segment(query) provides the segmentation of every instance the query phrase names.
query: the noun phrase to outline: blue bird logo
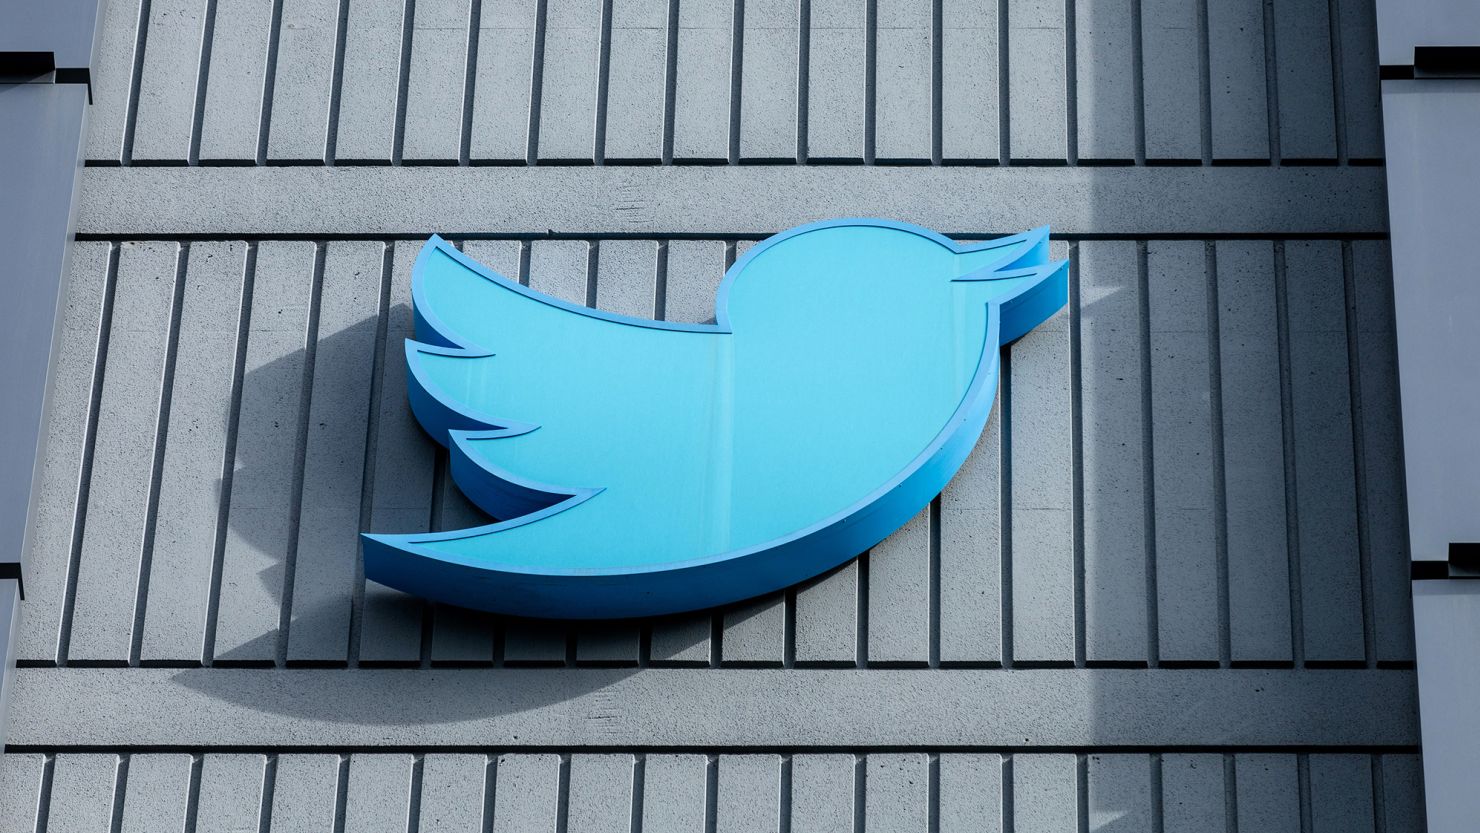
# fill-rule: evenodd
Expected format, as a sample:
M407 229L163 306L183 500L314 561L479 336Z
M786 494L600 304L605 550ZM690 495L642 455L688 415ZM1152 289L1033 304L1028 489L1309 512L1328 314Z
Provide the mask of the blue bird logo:
M714 324L684 325L605 313L545 296L478 264L436 236L425 244L413 268L416 340L405 343L410 405L424 430L449 449L450 472L463 493L500 522L446 533L364 534L365 575L383 584L446 603L527 617L619 618L689 611L754 597L811 578L869 549L924 508L958 470L985 427L997 385L1000 349L1058 311L1067 302L1066 262L1048 259L1048 228L966 246L925 229L886 220L847 219L800 226L760 242L728 271L719 289Z

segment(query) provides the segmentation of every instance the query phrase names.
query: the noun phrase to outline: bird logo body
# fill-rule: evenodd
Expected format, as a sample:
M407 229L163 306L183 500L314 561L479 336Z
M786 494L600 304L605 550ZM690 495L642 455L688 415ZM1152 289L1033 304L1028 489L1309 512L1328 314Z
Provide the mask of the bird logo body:
M714 324L686 325L612 315L544 296L473 261L437 236L427 242L412 269L416 338L406 342L410 407L426 432L449 449L450 472L460 489L498 522L447 532L363 535L366 576L383 584L446 603L515 615L560 618L621 618L695 610L753 597L809 579L869 549L924 508L961 466L985 426L997 386L1000 349L1058 311L1067 300L1066 262L1048 259L1048 228L968 246L921 228L883 220L853 219L803 225L758 243L728 271L719 289Z

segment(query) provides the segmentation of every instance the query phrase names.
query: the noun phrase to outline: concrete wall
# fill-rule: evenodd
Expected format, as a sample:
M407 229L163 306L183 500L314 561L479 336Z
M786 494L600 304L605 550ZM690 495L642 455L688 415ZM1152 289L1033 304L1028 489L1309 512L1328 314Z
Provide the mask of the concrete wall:
M1423 823L1373 11L1360 1L873 2L451 0L112 0L107 11L41 508L31 558L0 806L3 830L619 830L1420 831ZM631 314L703 321L724 267L762 236L814 218L893 216L971 240L1050 222L1073 267L1070 308L1008 350L994 420L963 472L924 514L862 558L809 585L730 610L649 622L587 625L509 621L429 605L362 580L356 531L450 528L476 520L406 409L399 340L409 332L408 268L421 239L438 231L483 261L552 294Z

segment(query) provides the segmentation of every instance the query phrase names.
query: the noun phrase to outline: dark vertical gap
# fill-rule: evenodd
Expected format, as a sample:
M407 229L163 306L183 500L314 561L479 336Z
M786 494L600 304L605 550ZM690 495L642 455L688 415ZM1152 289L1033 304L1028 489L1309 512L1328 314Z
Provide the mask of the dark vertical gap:
M270 833L272 823L273 809L279 759L276 753L266 755L262 784L261 799L259 807L259 821L257 833Z
M1264 26L1267 117L1269 136L1269 150L1271 164L1279 164L1281 160L1281 150L1279 108L1277 43L1273 5L1273 0L1263 0L1263 22Z
M792 754L782 754L780 764L779 807L778 818L778 833L792 833L793 783L793 765Z
M486 756L483 785L481 833L492 833L495 819L497 756L491 754Z
M351 762L350 755L341 753L338 757L338 762L332 828L333 833L346 833L346 825L349 771Z
M601 0L599 34L597 89L596 95L593 158L593 164L602 166L605 162L605 154L608 110L609 102L609 80L611 65L611 38L613 7L613 0Z
M782 668L794 668L796 652L797 591L795 587L789 587L784 591L783 604L783 647Z
M1200 142L1202 163L1209 166L1212 162L1211 74L1210 59L1209 0L1198 0L1196 11L1197 19L1199 91Z
M717 610L710 617L710 645L709 668L719 668L722 662L724 629L723 624L723 614Z
M1144 165L1146 160L1145 77L1145 59L1143 39L1143 11L1142 0L1131 0L1132 14L1131 47L1133 68L1133 99L1135 140L1134 161L1136 165Z
M807 164L809 160L810 76L810 38L811 0L798 0L798 64L796 130L796 159L798 164Z
M1163 759L1161 753L1152 753L1150 757L1150 789L1152 833L1164 833L1165 827L1165 803L1163 769Z
M208 591L207 608L201 658L204 665L210 665L214 660L224 561L224 552L230 518L230 510L235 468L236 446L238 441L245 368L251 325L256 266L259 244L254 241L246 244L242 289L239 311L229 409L220 479L219 500Z
M1078 165L1077 141L1078 137L1077 76L1077 31L1076 0L1064 0L1065 32L1065 61L1066 141L1066 163L1071 166Z
M854 754L853 788L853 833L864 833L865 829L867 775L866 756L859 754Z
M943 15L943 0L932 0L931 9L931 136L931 165L941 165L943 160L943 112L944 108L943 91Z
M928 753L927 758L927 833L940 833L941 827L941 795L940 772L940 756L936 753Z
M666 320L666 314L670 244L668 240L660 240L657 245L654 284L654 299L652 311L655 320Z
M187 800L185 814L185 833L195 833L198 827L199 817L199 806L204 755L200 753L193 753L191 757L187 783ZM114 830L119 830L115 825Z
M733 0L733 6L730 79L730 105L728 163L733 165L739 162L742 119L744 23L745 15L744 0Z
M1231 662L1231 614L1228 541L1228 530L1222 386L1220 302L1216 245L1208 240L1205 245L1205 269L1207 285L1207 300L1212 470L1214 498L1214 518L1216 558L1218 651L1220 666L1227 667Z
M371 383L367 405L366 438L362 461L362 479L358 529L364 530L372 529L375 483L377 471L381 402L383 391L390 305L390 291L393 269L393 245L382 243L381 277L377 303L374 345L371 357ZM359 664L364 624L364 613L366 589L363 557L356 557L352 586L347 655L348 664L353 667Z
M403 161L411 56L414 40L416 0L406 0L403 24L396 98L392 153L392 165L400 165Z
M928 667L938 668L941 660L941 600L942 596L941 575L942 569L941 498L938 494L929 504L928 531L928 605L927 609L928 633Z
M273 0L273 5L264 75L263 94L255 163L263 166L266 162L269 141L275 89L277 61L278 57L284 0Z
M1074 608L1074 667L1084 667L1087 660L1086 548L1084 526L1083 391L1080 270L1078 242L1070 241L1068 287L1071 412L1071 434L1072 560Z
M645 799L645 771L646 755L638 752L634 757L631 778L631 800L629 820L629 833L642 833L643 825L643 811Z
M541 119L543 68L547 21L547 0L537 0L534 37L534 50L531 79L526 160L526 164L532 166L538 163L540 123Z
M865 12L865 86L864 109L864 164L872 165L876 163L877 119L877 33L878 19L877 0L864 0Z
M109 829L110 833L120 833L122 826L123 814L130 761L130 755L126 753L116 756L114 784L110 804L110 820ZM194 760L192 766L192 776L194 776Z
M1333 98L1333 133L1336 145L1337 163L1344 165L1348 162L1346 119L1346 106L1343 70L1343 46L1340 29L1340 0L1328 0L1328 25L1331 65L1331 79Z
M1287 284L1286 253L1284 241L1276 240L1274 244L1274 268L1279 359L1285 483L1286 523L1292 652L1292 660L1298 669L1304 662L1304 640L1298 507L1297 493L1298 473L1296 466L1293 409L1293 394Z
M1353 250L1351 241L1342 241L1341 246L1349 391L1349 410L1351 423L1353 460L1358 544L1358 567L1360 580L1364 654L1368 667L1375 667L1376 614L1373 584L1373 558L1370 535L1370 519L1364 509L1367 505L1367 474L1365 462L1366 437L1364 431L1364 411Z
M298 539L302 513L306 455L312 403L314 365L316 357L326 246L322 241L316 241L310 301L309 319L305 339L303 373L301 385L300 409L295 441L297 452L291 493L293 500L287 537L288 545L283 566L282 589L275 657L278 665L286 665L298 550Z
M421 812L425 759L424 754L414 754L410 778L407 829L408 833L419 833L421 825Z
M1002 754L1000 780L1001 790L1000 794L1001 806L1002 830L1006 833L1015 833L1016 829L1014 793L1014 761L1011 753Z
M1369 756L1369 761L1373 802L1374 833L1387 833L1387 812L1385 796L1385 787L1382 763L1384 755L1379 754Z
M461 120L458 165L469 166L471 158L471 138L473 119L478 61L478 54L481 37L481 21L483 0L471 0L470 6Z
M1009 42L1009 2L997 2L998 22L998 72L999 164L1005 166L1011 164L1011 112Z
M855 666L859 668L866 668L869 660L869 615L870 555L867 551L857 558L857 576Z
M1239 833L1239 823L1237 799L1237 757L1229 752L1222 755L1224 763L1223 778L1225 814L1225 828L1228 833Z
M46 753L43 758L43 765L41 781L38 797L38 816L35 828L35 833L46 833L49 825L50 804L53 787L55 770L55 753Z
M55 655L59 665L67 665L75 608L83 539L85 531L100 410L111 336L112 321L122 244L111 244L107 264L102 308L98 331L96 355L92 377L82 458L77 488L65 590Z
M1144 514L1146 541L1147 660L1150 667L1157 667L1160 662L1159 629L1159 591L1157 571L1156 488L1154 457L1153 390L1149 287L1148 241L1141 240L1136 242L1137 254L1137 276L1139 308L1139 342L1146 347L1141 353L1142 397L1141 407L1143 458L1143 481L1145 485ZM1138 155L1145 148L1141 143Z
M1001 665L1005 669L1012 669L1014 662L1013 582L1012 513L1012 393L1011 347L1000 347L998 410L999 432L999 538L1000 588Z
M664 86L662 133L660 156L660 163L667 166L673 163L676 114L677 56L680 0L668 0L666 26Z
M600 251L600 240L592 239L588 244L586 271L585 305L594 309L597 305L597 287Z
M1297 766L1300 821L1300 833L1312 833L1313 827L1310 772L1309 767L1309 754L1302 752L1296 755Z
M124 130L120 162L124 166L131 165L137 115L142 83L142 73L151 13L151 0L141 0L132 66L130 72L128 100L126 105Z
M333 59L324 161L325 165L332 165L336 163L339 121L341 106L350 0L340 0L337 18Z
M521 285L528 286L530 282L532 250L532 241L527 240L520 242L519 265L519 273L517 277L518 281Z
M1088 803L1089 799L1088 782L1088 756L1083 753L1075 754L1076 810L1076 824L1078 833L1089 833Z
M130 667L139 665L147 606L164 462L172 402L172 391L177 360L186 279L191 243L183 242L177 250L168 332L165 347L165 360L157 403L155 436L144 523L144 532L137 574L128 660Z
M704 827L705 833L716 833L718 801L717 792L718 782L718 757L712 754L706 756L705 783L705 806Z
M191 128L186 160L188 165L198 165L206 95L209 80L209 70L215 34L215 21L217 10L217 0L207 0L204 19Z
M555 833L567 833L570 828L570 755L562 752L559 758L559 774L555 789Z

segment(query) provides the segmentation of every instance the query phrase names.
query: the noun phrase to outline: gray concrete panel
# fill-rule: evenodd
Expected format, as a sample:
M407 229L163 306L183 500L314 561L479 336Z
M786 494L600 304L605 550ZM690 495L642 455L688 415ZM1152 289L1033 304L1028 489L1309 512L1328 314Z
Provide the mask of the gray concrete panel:
M1149 542L1144 505L1147 497L1144 409L1148 382L1142 378L1146 358L1142 343L1143 301L1138 248L1134 242L1084 242L1078 247L1078 318L1080 330L1080 355L1083 535L1086 659L1091 660L1149 660L1146 598Z
M604 142L604 159L608 162L656 162L662 159L664 148L664 115L668 74L668 24L670 3L665 0L616 0L611 7L608 80Z
M490 0L483 4L481 10L470 146L471 159L477 161L525 161L530 148L536 21L536 3L531 0Z
M283 602L284 575L293 541L300 426L304 413L306 351L318 254L314 243L266 241L259 244L253 277L252 318L248 328L228 524L222 559L219 604L213 650L215 659L239 662L274 662L278 657L278 634Z
M189 160L207 9L206 0L151 0L147 37L148 47L142 64L131 157L136 161L184 163Z
M334 60L339 18L336 0L283 0L278 28L275 70L266 153L268 161L283 163L323 163L326 159Z
M68 668L17 668L10 743L21 747L234 745L395 746L495 745L556 746L596 745L620 748L640 730L644 743L659 746L851 747L856 746L1126 746L1413 745L1417 738L1412 671L1347 669L1214 669L1054 668L1005 673L990 668L937 670L927 675L911 669L805 669L603 668L446 669ZM346 696L357 702L352 715L339 708ZM70 704L64 715L50 707L57 700ZM866 723L855 718L865 709L877 718ZM1196 713L1176 704L1200 703ZM1114 702L1114 710L1085 705ZM118 703L138 704L121 714Z
M409 162L437 161L456 162L461 154L471 6L470 0L422 0L414 5L413 31L406 93L403 159Z
M1065 3L1050 0L1003 0L1007 5L1007 46L1010 70L1008 75L1009 155L1014 160L1033 162L1050 162L1066 160L1068 135L1065 91L1067 87Z
M1151 414L1152 490L1159 658L1169 661L1216 661L1219 654L1219 549L1214 506L1216 465L1213 452L1209 303L1205 243L1156 241L1147 245L1147 281Z
M1324 0L1276 0L1273 5L1275 55L1274 60L1278 104L1277 121L1280 159L1289 160L1335 159L1336 155L1334 96L1332 81L1332 50L1330 36L1329 3Z
M689 0L680 4L676 55L673 152L674 159L715 161L725 161L729 157L731 132L736 126L731 105L733 85L739 82L734 76L734 3L723 0Z
M596 118L599 75L598 70L602 37L601 6L584 0L550 0L546 5L543 50L544 59L538 111L538 156L544 159L592 162L596 151Z
M799 50L798 4L789 0L741 0L736 7L742 9L742 48L740 64L739 142L738 153L741 160L795 160L797 153L797 117Z
M209 34L210 59L204 96L198 155L200 162L256 161L259 154L269 44L272 27L272 6L253 0L217 0L213 28Z
M940 49L941 145L943 159L954 162L996 162L1001 154L1001 105L999 19L999 0L942 0Z
M867 38L865 4L850 0L818 0L811 4L808 32L807 152L809 161L839 161L862 162L865 152L867 77Z
M1288 661L1292 656L1291 607L1287 515L1285 428L1286 419L1281 380L1280 329L1273 246L1262 241L1221 241L1215 245L1219 337L1218 350L1222 415L1224 517L1228 571L1230 658L1235 661Z
M1142 34L1145 158L1149 160L1200 160L1201 154L1203 84L1201 78L1201 21L1197 4L1179 0L1142 0L1140 15Z
M1308 660L1360 660L1365 658L1359 537L1358 532L1348 354L1347 307L1340 245L1324 241L1290 243L1285 246L1285 290L1290 349L1297 538L1304 648Z
M1218 160L1264 160L1270 156L1269 109L1267 89L1266 36L1263 0L1224 0L1207 4L1209 95L1213 159Z
M497 227L503 233L547 234L552 228L655 236L672 234L760 236L824 217L886 215L948 232L1007 233L1049 223L1058 234L1143 235L1229 233L1260 235L1373 233L1385 230L1383 171L1372 167L1303 166L1292 170L1248 167L1077 167L1073 168L793 166L551 167L532 169L508 167L182 168L86 169L79 207L79 233L128 235L426 235L430 229L453 234ZM1205 194L1206 200L1168 200L1166 194ZM135 210L140 203L153 206L147 216Z
M875 5L875 43L876 59L874 126L874 155L880 163L929 161L933 155L935 107L933 97L936 45L932 33L932 3L928 0L883 0Z
M141 571L152 530L151 515L156 505L151 482L158 450L160 407L169 391L165 386L178 274L187 255L177 243L122 243L113 300L112 325L108 334L108 357L99 403L86 517L74 592L74 614L68 647L69 657L122 664L130 660Z
M1134 160L1137 151L1136 70L1133 51L1135 19L1131 0L1079 0L1075 5L1075 38L1077 154L1080 160Z
M84 467L88 452L88 429L93 417L92 391L100 379L98 357L103 316L115 251L107 242L74 243L53 374L50 423L46 426L46 448L32 521L30 550L27 556L25 579L30 595L16 637L16 659L55 662L60 656L65 603L74 547L80 542L76 519L79 501L85 496Z
M223 503L227 490L225 450L230 437L233 397L248 248L244 243L193 243L186 273L162 464L149 565L140 650L140 660L202 660L218 541L225 539Z
M198 795L194 829L203 833L230 833L261 828L262 796L265 788L266 756L252 753L206 754L200 762ZM131 777L127 792L132 797L136 787ZM134 760L129 769L132 776Z
M857 829L855 815L857 804L855 792L859 762L853 754L804 754L791 757L791 787L789 820L793 830L805 830L820 833L850 833Z

